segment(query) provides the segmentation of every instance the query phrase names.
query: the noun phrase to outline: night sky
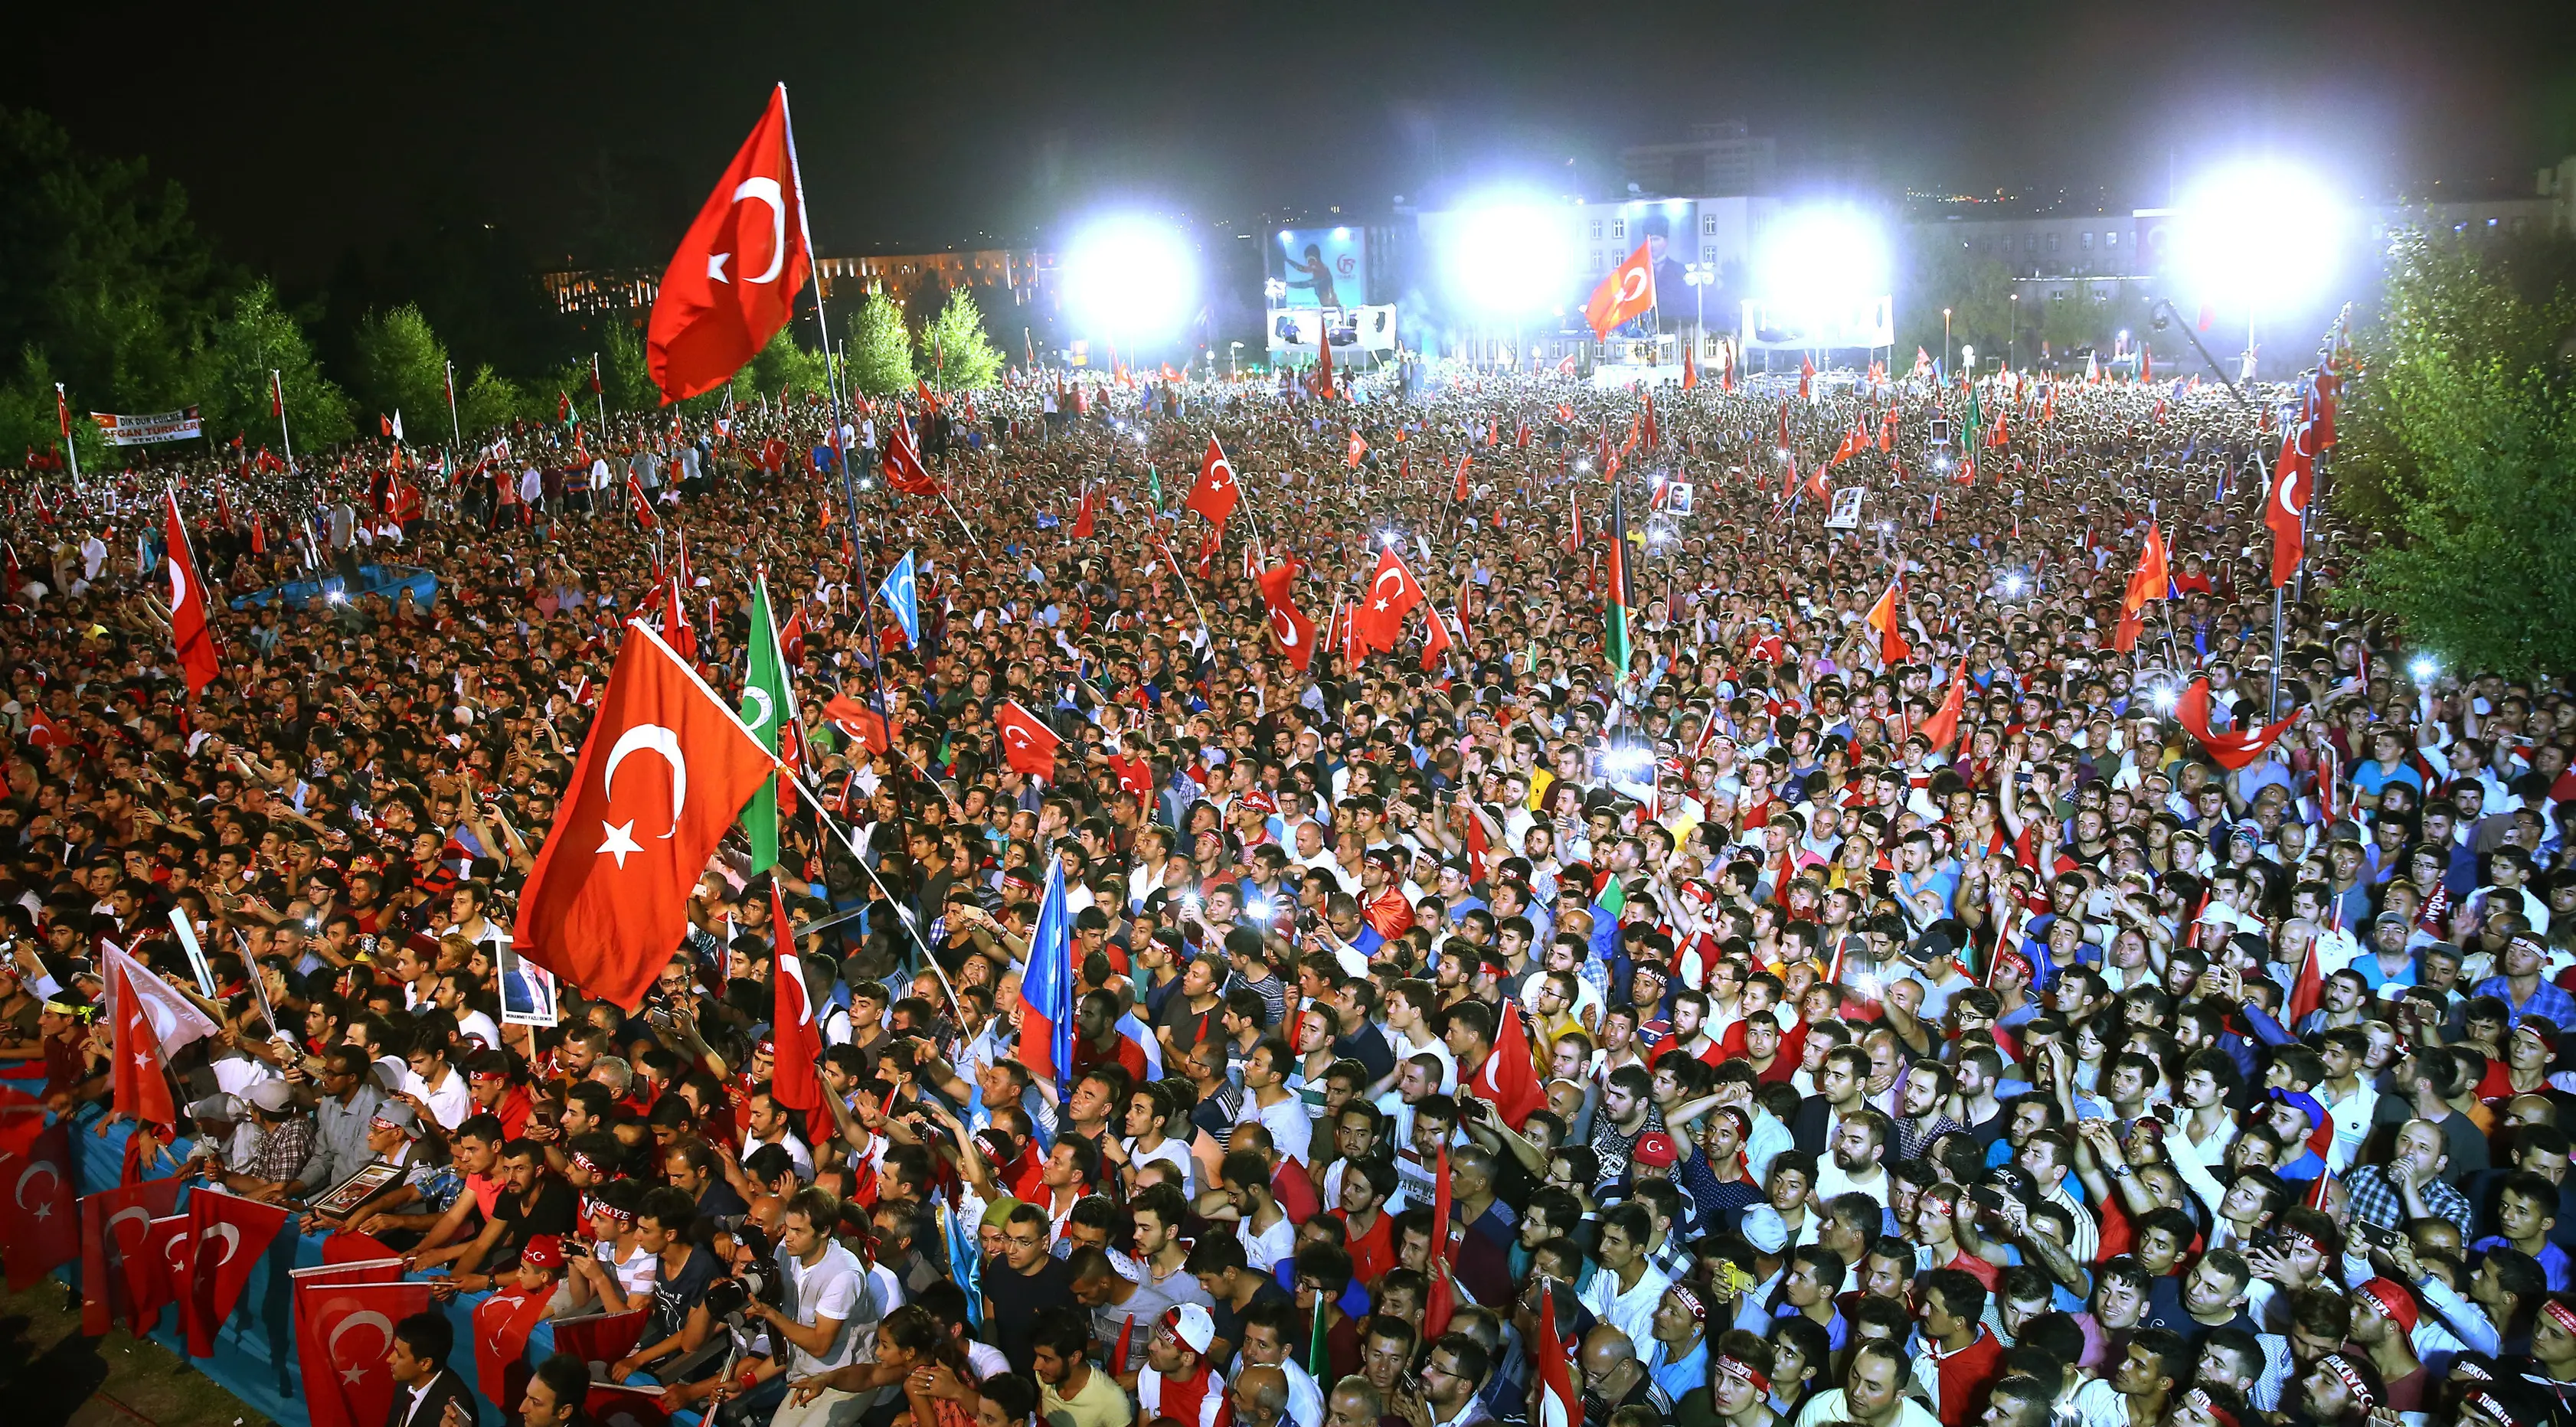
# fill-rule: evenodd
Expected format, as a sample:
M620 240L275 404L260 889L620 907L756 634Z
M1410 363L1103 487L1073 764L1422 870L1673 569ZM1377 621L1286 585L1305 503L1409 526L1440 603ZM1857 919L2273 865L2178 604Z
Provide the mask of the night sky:
M2347 178L2356 194L2528 192L2532 168L2576 149L2576 4L2556 3L1908 4L1211 6L490 4L298 7L77 4L29 7L12 20L6 101L48 111L93 153L142 156L185 185L229 257L293 281L319 281L350 248L379 245L427 212L510 226L539 257L659 262L760 108L768 81L788 82L818 247L829 254L966 244L982 233L1019 238L1108 203L1141 203L1230 224L1338 203L1360 216L1513 178L1556 191L1608 191L1620 143L1679 140L1691 121L1741 117L1780 139L1785 167L1861 154L1887 188L2104 192L2115 207L2163 201L2168 170L2260 147L2294 154Z

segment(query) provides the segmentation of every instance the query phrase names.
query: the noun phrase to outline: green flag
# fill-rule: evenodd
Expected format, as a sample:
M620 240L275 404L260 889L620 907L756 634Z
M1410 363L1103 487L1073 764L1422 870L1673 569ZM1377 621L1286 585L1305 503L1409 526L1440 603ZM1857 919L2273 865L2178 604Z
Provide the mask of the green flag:
M1964 419L1965 437L1962 450L1974 451L1979 442L1982 429L1981 407L1973 384L1970 388Z
M756 579L754 604L750 619L751 640L741 711L742 722L773 756L780 751L781 721L792 716L784 661L778 643L775 623L763 580ZM777 778L773 773L747 805L741 817L751 844L753 874L769 869L779 862L779 827Z
M1327 1296L1320 1289L1316 1293L1310 1329L1310 1343L1308 1373L1320 1383L1328 1381L1329 1355L1327 1344L1326 1317Z
M1149 491L1154 510L1159 513L1164 508L1164 496L1157 468L1149 466Z

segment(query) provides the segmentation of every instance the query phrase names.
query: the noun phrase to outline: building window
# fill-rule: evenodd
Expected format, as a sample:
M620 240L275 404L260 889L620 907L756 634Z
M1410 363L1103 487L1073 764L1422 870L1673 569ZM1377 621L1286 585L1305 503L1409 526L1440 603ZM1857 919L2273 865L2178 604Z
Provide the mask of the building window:
M2115 229L2103 233L2103 246L2108 249L2118 246L2118 233Z
M1625 239L1627 226L1624 218L1613 218L1610 225L1610 237L1615 240Z
M2088 230L2080 235L2080 248L2089 253L2094 247L2094 235Z
M1701 252L1701 262L1713 267L1718 263L1718 250L1715 245L1704 246Z
M2025 253L2036 253L2038 249L2038 237L2035 233L2025 235L2024 249Z
M2047 250L2053 254L2059 250L2060 242L2060 234L2051 231L2047 236Z
M1707 214L1702 216L1702 231L1704 236L1716 236L1718 232L1718 220L1715 214Z
M1588 231L1588 236L1597 241L1602 237L1603 231L1601 220L1596 219L1589 222Z

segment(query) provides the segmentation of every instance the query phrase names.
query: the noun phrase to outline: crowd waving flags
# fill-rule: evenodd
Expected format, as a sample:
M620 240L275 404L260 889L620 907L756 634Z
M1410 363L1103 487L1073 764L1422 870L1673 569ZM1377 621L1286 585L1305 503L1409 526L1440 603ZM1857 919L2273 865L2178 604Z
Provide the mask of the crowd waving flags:
M454 1415L634 1427L886 1418L1351 1424L1726 1418L1738 1426L2049 1415L2213 1425L2459 1415L2446 1393L2481 1382L2481 1427L2547 1427L2576 1299L2550 1286L2576 1004L2569 680L2445 665L2347 592L2335 428L2345 369L2249 391L2085 378L2074 359L2000 379L1878 353L1745 354L1660 310L1650 244L1614 262L1583 316L1604 347L1376 363L1346 352L1239 378L1184 346L1069 367L1051 340L986 381L947 327L921 373L858 399L832 364L723 398L816 280L784 90L775 91L674 254L645 336L654 396L616 411L605 357L524 416L426 444L386 414L347 443L262 460L288 433L102 472L3 472L10 870L0 945L0 1263L15 1290L77 1281L85 1333L137 1329L283 1427L454 1427ZM2085 1378L2094 1337L2127 1351L2115 1378Z

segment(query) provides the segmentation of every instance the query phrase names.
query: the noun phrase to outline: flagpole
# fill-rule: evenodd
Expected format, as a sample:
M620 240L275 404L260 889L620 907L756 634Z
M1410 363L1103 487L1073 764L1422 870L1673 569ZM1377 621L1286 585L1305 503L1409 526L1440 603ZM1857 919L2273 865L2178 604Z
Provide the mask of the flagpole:
M80 474L77 459L77 447L70 426L65 384L57 381L58 407L62 419L57 423L61 431L70 476L75 493L80 493Z
M913 921L903 914L903 903L888 890L868 860L864 849L846 825L835 820L826 810L825 801L797 769L781 764L780 773L795 783L814 805L817 817L826 830L838 835L889 906L895 908L893 919L902 925L921 953L923 960L937 975L961 1024L964 1019L955 988ZM888 726L888 741L891 746L894 731Z
M814 257L814 247L793 130L792 115L785 86L781 81L775 89L780 103L791 178L796 194L800 230L808 257L809 277L813 286L815 323L828 370L834 348L829 332L821 265ZM864 540L849 452L841 442L842 406L837 382L827 382L833 435L829 443L840 469L850 536L852 573L856 574ZM875 656L882 658L881 646Z
M599 354L595 351L593 357L592 382L594 390L595 409L597 413L603 442L607 441L609 437L604 408L604 396L600 377Z
M462 451L461 429L454 387L454 363L450 360L445 362L446 372L446 395L451 414L452 441L460 460Z
M281 426L281 437L285 450L285 458L291 468L295 463L290 431L284 409L282 382L282 377L278 369L272 369L273 392L275 408Z

